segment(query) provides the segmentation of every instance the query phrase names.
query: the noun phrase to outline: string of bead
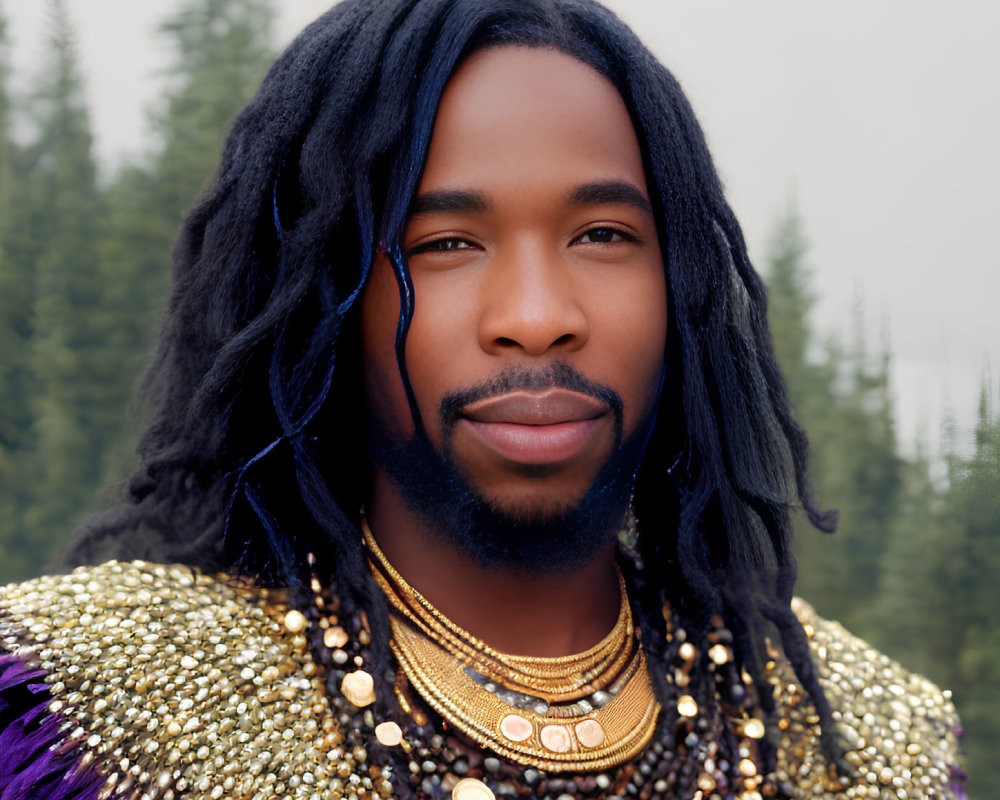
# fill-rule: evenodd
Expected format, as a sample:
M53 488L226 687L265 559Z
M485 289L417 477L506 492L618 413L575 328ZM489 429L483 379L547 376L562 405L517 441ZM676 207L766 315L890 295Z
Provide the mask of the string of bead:
M383 554L364 519L362 525L365 544L370 551L374 577L395 611L406 619L426 636L454 655L459 657L486 677L513 689L527 691L544 699L566 702L586 696L599 688L598 684L610 682L629 663L633 650L634 628L623 576L618 569L620 609L615 625L608 635L593 647L581 653L559 657L533 657L500 653L446 617L404 579Z

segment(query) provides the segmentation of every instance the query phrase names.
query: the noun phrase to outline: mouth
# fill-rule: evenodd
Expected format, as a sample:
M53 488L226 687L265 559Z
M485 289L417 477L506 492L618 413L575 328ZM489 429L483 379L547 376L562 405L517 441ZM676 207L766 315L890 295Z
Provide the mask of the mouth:
M461 410L458 416L458 425L465 428L487 449L504 460L524 465L553 465L569 460L588 448L600 435L611 418L610 409L598 399L581 393L560 388L551 388L541 391L515 391L473 402Z

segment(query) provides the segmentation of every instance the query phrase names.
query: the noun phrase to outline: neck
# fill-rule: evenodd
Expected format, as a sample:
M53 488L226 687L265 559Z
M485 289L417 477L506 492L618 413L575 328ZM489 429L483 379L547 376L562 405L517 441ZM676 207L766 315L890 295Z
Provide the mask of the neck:
M372 533L387 559L409 584L451 620L499 652L544 657L559 657L581 652L598 643L614 627L620 608L618 581L614 566L614 543L593 560L570 571L540 576L532 576L482 567L432 529L410 510L382 472L377 470L368 517Z

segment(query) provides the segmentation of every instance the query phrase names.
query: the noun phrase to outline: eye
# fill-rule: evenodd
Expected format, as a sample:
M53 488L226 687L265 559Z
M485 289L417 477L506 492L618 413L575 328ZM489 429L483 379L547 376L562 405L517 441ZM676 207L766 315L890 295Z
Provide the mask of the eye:
M443 237L419 244L410 249L409 254L411 256L423 253L438 253L453 252L461 250L470 249L474 247L471 243L464 239L456 237Z
M637 242L638 240L636 236L619 228L608 226L596 226L587 230L574 241L583 244L614 244L620 242Z

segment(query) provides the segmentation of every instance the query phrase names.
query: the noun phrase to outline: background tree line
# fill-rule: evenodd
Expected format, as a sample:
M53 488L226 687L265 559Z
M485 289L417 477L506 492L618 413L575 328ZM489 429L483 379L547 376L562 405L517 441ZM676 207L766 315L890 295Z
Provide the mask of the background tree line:
M152 345L168 288L170 248L185 210L214 170L225 129L256 87L272 59L272 9L269 0L195 0L163 24L159 33L173 48L170 90L154 110L156 141L143 159L120 168L110 181L100 181L92 153L89 117L63 0L49 0L53 12L48 67L28 93L12 94L4 16L0 5L0 581L22 580L56 564L69 532L83 515L99 506L102 488L121 480L131 468L135 431L124 412ZM1000 425L990 376L984 376L973 453L959 455L953 441L946 450L947 477L933 479L930 455L904 456L894 428L889 379L891 357L886 346L868 347L860 312L852 342L820 341L809 323L812 304L801 221L793 212L780 221L764 270L771 291L770 319L795 410L812 437L812 477L822 500L842 513L839 533L824 537L798 523L799 593L872 644L953 691L965 724L966 760L973 795L988 793L991 745L1000 739L1000 509Z

